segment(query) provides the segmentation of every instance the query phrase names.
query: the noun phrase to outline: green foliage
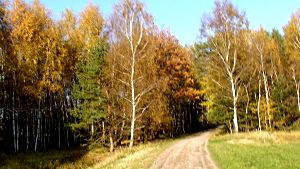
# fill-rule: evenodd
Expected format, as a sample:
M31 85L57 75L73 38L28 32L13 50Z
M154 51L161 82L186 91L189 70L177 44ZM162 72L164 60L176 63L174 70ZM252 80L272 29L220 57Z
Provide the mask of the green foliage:
M76 119L77 123L71 125L75 129L88 129L90 125L99 123L99 122L104 120L106 115L104 108L105 100L102 89L104 73L102 69L104 65L104 58L107 51L107 44L103 43L99 43L90 49L86 57L82 57L82 58L76 65L76 81L73 87L72 94L77 102L78 103L72 112L72 114Z
M297 93L300 84L299 75L299 53L300 45L299 38L300 32L299 25L300 11L295 12L292 16L290 21L284 29L284 37L278 30L274 29L270 32L265 31L262 27L258 30L249 30L245 13L238 11L230 1L216 1L214 11L209 15L203 17L200 32L203 37L202 42L195 44L192 49L195 59L195 65L197 69L197 79L199 79L202 87L201 92L204 96L204 100L201 104L205 106L207 118L211 123L218 124L226 124L228 129L232 128L232 122L231 117L236 110L239 131L243 131L256 130L260 123L263 130L284 129L297 126L299 122L300 112L300 103L298 106Z
M296 93L294 86L292 86L286 78L282 76L280 76L278 80L275 84L272 91L271 90L272 95L273 96L271 96L274 102L274 111L275 109L274 116L274 124L277 129L281 129L285 127L291 126L299 117L299 114L297 108L297 102L295 93Z

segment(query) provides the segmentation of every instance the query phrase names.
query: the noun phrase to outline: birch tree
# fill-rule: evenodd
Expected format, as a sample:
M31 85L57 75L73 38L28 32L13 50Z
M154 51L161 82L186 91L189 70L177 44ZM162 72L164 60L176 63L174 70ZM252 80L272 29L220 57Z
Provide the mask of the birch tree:
M258 70L259 82L261 78L263 82L265 96L266 106L267 121L266 128L270 128L272 127L271 123L272 117L272 109L271 111L272 104L270 90L271 86L269 83L271 82L272 78L273 77L277 76L278 73L276 68L280 59L279 58L279 51L275 42L272 38L268 36L266 32L261 27L260 30L256 32L252 35L253 40L252 44L254 49L252 50L254 54L256 59L256 64L254 65L258 66ZM260 85L259 87L259 92L260 90Z
M285 47L289 58L290 70L288 71L293 81L296 90L297 98L298 111L300 112L300 77L299 73L300 61L300 16L300 10L297 10L292 16L288 24L284 27Z
M208 41L209 46L212 51L211 59L210 60L214 62L214 64L221 67L220 74L225 73L223 77L229 85L229 89L223 84L218 82L218 79L212 79L218 86L222 88L226 88L226 90L231 92L232 105L233 113L233 118L234 132L237 133L239 128L238 123L238 102L240 91L241 85L240 78L243 73L243 68L241 64L241 60L242 58L240 49L244 42L244 33L248 28L248 22L246 18L244 13L240 13L236 7L234 7L232 3L227 0L223 1L215 1L215 7L212 14L202 18L202 24L200 30L201 36Z
M115 50L117 65L116 72L121 75L117 77L116 81L124 87L118 93L120 97L126 101L131 113L127 118L130 117L130 142L129 147L133 146L136 121L139 118L144 114L151 105L151 101L144 98L156 86L149 80L148 76L144 74L149 57L147 53L148 44L147 37L150 33L151 28L153 28L153 22L152 18L143 8L143 4L137 0L123 0L115 6L113 16L111 20L112 36L111 34L112 46L112 50Z

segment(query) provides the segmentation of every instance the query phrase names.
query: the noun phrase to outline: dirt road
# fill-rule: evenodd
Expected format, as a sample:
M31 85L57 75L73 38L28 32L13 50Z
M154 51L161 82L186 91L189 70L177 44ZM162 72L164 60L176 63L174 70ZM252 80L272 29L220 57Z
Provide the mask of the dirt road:
M158 157L152 166L151 169L217 169L217 168L213 161L212 161L209 153L207 147L208 140L213 131L205 131L207 132L202 132L189 137L177 143L166 150L161 154Z

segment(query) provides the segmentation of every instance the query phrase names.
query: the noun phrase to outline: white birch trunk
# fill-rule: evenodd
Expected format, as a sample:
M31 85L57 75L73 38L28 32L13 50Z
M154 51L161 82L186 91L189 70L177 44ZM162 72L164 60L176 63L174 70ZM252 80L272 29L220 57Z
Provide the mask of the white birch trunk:
M111 136L109 136L110 144L110 152L112 153L114 150L114 144L111 132L109 135Z
M271 128L271 124L270 107L270 94L269 90L268 81L266 73L266 69L264 63L263 54L263 50L264 50L262 46L256 46L257 49L260 54L260 58L261 70L263 78L265 93L266 102L267 110L267 117L268 123L266 123L266 127L267 125L270 129Z
M15 116L14 107L13 109L12 116L13 122L12 126L13 124L13 140L14 152L16 152L16 136L15 121Z
M19 131L18 116L18 112L16 112L16 118L15 116L16 121L15 125L16 123L16 152L20 151L19 150Z
M131 79L130 77L131 83L131 95L132 111L131 125L130 132L130 143L129 147L131 148L133 146L134 136L135 120L136 111L135 96L135 85L134 81L135 65L135 58L134 53L132 57L131 74Z
M129 18L126 15L125 22L125 35L130 45L131 55L130 79L131 95L130 101L131 105L132 113L131 121L130 134L130 142L129 147L131 148L133 147L134 137L135 124L136 116L136 108L140 98L142 95L142 93L140 93L140 97L136 98L135 92L136 87L135 80L135 73L136 55L137 49L139 46L141 42L143 35L143 27L141 19L140 22L140 31L138 35L138 40L135 44L134 41L134 37L133 39L134 31L133 33L134 22L137 16L137 13L133 11L133 13L131 14L129 22L128 21Z
M246 130L249 131L248 126L248 111L250 100L250 99L247 86L246 85L244 86L246 91L247 97L247 101L245 113L246 115Z
M270 96L269 92L269 88L266 75L263 69L263 73L264 87L265 91L266 103L267 109L268 123L268 127L271 128L271 123L270 108L270 101L269 96Z
M37 131L35 141L35 153L37 151L38 145L38 140L40 133L40 122L41 116L40 103L39 103L38 118Z
M259 89L258 98L257 109L258 123L258 130L261 131L261 127L260 112L260 108L261 94L261 82L259 79Z
M105 137L106 133L105 128L105 124L103 120L102 123L102 141L106 142L105 141Z
M27 121L26 128L26 150L30 149L29 148L29 123L28 125L29 121L27 116L27 120L26 123Z
M300 90L299 92L300 87L298 81L296 80L296 76L294 68L292 68L292 75L294 82L296 90L297 96L298 111L300 112Z
M92 120L91 129L91 134L93 138L94 132L94 124Z
M232 77L229 77L232 79L230 79L232 91L233 102L233 106L234 112L233 116L234 132L237 133L238 133L238 126L237 111L237 98L236 89L234 81Z
M228 81L229 81L231 86L231 90L233 102L233 111L234 109L233 117L233 121L234 133L238 133L238 126L237 109L238 93L239 95L238 76L240 75L235 75L236 71L237 59L237 49L231 47L231 43L229 40L226 45L227 49L226 49L225 53L223 53L218 50L218 46L217 44L213 42L214 47L215 46L217 54L223 63L228 77L229 77ZM229 58L231 56L232 56L233 63L232 64ZM236 43L236 39L234 39L234 43ZM230 50L233 50L233 53L230 52Z
M13 89L12 95L13 93L12 104L12 111L13 125L12 123L13 127L13 139L14 151L15 153L17 149L16 144L16 130L15 115L15 93ZM15 75L15 71L14 74L14 82L16 83Z
M36 130L37 126L36 128L36 122L34 118L35 116L36 118L35 109L31 109L32 120L31 124L33 125L31 129L32 129L32 139L35 140L36 132Z
M296 84L297 96L298 110L300 113L300 97L299 84L298 83Z

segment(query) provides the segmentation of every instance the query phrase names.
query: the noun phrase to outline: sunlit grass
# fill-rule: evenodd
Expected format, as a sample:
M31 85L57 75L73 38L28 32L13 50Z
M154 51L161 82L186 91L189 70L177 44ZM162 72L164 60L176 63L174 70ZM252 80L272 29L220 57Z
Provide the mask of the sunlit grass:
M165 140L157 141L143 145L141 145L137 146L130 150L131 149L126 149L117 151L114 155L109 158L113 158L112 159L107 161L103 163L99 163L91 168L96 169L100 168L111 169L121 169L125 168L136 169L145 169L150 167L161 152L179 140L175 140L169 139Z
M258 132L227 135L218 136L211 138L208 146L212 156L214 160L221 169L241 169L245 168L246 169L277 169L284 168L289 169L300 168L300 134L299 130L294 132Z

